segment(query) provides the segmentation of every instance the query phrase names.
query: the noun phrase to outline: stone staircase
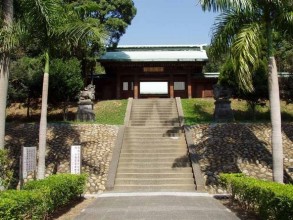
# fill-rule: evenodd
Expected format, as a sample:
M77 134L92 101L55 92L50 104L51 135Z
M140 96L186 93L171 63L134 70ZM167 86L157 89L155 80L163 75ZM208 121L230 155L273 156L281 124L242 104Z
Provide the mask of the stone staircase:
M132 106L129 124L126 125L120 157L115 180L114 191L122 192L157 191L195 191L195 185L191 165L188 156L184 132L180 126L175 99L134 99Z

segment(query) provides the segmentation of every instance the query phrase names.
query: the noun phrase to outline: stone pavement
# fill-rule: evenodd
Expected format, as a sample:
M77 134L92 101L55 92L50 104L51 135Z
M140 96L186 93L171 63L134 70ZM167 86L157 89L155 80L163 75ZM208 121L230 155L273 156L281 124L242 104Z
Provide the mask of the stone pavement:
M205 193L105 193L98 196L97 200L88 207L82 211L80 215L75 218L75 220L91 220L95 219L100 220L170 220L174 219L191 220L235 220L239 219L238 217L224 206L217 200L210 195Z

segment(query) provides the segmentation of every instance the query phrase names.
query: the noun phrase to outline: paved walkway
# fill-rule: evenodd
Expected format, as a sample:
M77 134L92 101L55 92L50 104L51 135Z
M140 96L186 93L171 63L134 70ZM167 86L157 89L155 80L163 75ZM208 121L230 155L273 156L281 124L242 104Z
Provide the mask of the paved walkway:
M229 210L218 201L208 194L202 193L203 194L197 193L106 193L100 195L95 202L85 209L75 220L91 220L95 219L100 220L169 220L175 219L186 220L235 220L239 219L236 215Z

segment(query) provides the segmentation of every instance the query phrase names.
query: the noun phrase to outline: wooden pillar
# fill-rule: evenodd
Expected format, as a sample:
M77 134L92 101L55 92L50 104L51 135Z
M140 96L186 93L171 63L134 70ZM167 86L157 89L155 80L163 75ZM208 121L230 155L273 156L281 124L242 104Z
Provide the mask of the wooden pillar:
M170 98L174 98L174 79L173 74L170 74L169 79L169 84Z
M121 85L120 87L121 83L120 74L117 73L116 76L116 99L120 99L121 97L120 98L121 92Z
M188 98L192 98L192 90L191 79L191 75L192 74L188 73L187 78L187 88Z
M138 79L138 77L136 73L134 76L134 99L137 99L139 94L138 87L138 82L139 84Z

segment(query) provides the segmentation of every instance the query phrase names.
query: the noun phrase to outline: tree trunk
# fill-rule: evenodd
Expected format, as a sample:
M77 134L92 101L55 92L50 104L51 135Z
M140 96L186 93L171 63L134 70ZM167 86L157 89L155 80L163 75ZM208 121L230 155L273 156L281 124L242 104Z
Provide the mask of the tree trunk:
M68 109L68 101L64 102L62 104L63 120L63 121L67 121Z
M27 99L27 119L31 118L30 117L30 107L31 99L30 94Z
M272 128L272 145L273 167L273 180L276 182L283 183L283 149L282 144L281 121L280 100L279 93L279 89L278 76L276 64L275 59L274 57L270 57L269 60L269 81L268 79L269 87L270 109Z
M41 115L39 131L39 141L38 162L38 166L37 179L44 179L45 177L45 167L46 147L46 142L47 122L47 104L48 96L49 76L49 55L47 51L46 53L46 60L44 76L43 81L42 100Z
M9 66L10 60L9 51L5 51L4 53L0 54L0 149L4 149L5 141L5 126L6 114L7 92L8 88L9 70ZM4 0L2 1L2 5L3 23L4 21L3 28L6 29L10 29L13 23L13 0Z
M2 54L0 65L1 70L0 71L0 124L0 149L4 149L5 141L5 127L6 113L7 91L8 87L9 69L9 56L6 54Z

